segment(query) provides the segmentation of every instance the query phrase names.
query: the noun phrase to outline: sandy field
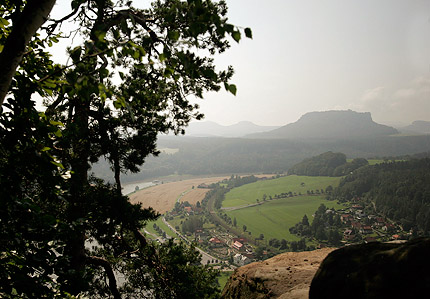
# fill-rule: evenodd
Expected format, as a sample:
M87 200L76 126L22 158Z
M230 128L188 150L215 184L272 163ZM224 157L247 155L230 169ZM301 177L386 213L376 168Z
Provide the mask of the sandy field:
M195 205L197 201L201 201L209 190L210 189L201 189L196 187L202 183L209 184L218 182L229 177L225 176L224 177L220 177L198 178L166 183L144 189L134 193L129 196L131 202L136 203L141 202L144 208L150 207L162 214L171 210L174 206L179 197L181 201L187 201Z

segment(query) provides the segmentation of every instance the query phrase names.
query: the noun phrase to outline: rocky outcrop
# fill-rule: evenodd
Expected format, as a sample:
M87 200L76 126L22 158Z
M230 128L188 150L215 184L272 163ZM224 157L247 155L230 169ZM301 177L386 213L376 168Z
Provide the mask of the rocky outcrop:
M322 261L333 249L327 248L308 252L290 252L281 254L267 260L250 264L237 269L230 278L225 287L222 294L222 298L241 299L280 298L284 299L289 298L308 298L309 287L312 279Z
M309 295L309 299L322 298L346 298L350 299L359 298L427 298L430 293L430 239L418 239L404 244L382 243L374 243L355 245L341 248L329 254L321 265L312 282Z
M281 254L265 261L253 263L237 269L230 278L223 291L222 298L241 298L245 299L276 298L286 299L305 298L315 299L324 298L346 298L350 299L367 298L427 298L430 293L430 238L421 238L405 243L371 243L348 246L336 250L330 249L323 249L307 252Z

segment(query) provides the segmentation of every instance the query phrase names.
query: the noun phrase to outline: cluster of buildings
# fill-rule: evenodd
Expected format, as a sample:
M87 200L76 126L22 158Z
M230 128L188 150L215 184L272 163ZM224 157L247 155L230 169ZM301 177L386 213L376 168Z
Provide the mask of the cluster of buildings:
M378 239L374 235L375 231L380 236L390 235L390 239L398 239L399 235L395 233L397 229L393 224L387 221L384 217L372 215L367 215L364 210L364 207L360 204L353 204L349 210L340 210L342 214L340 216L341 222L348 227L343 233L343 238L345 242L352 242L360 240L364 240L366 242L376 241ZM361 201L358 197L354 202ZM383 234L379 234L382 230Z
M195 233L195 240L200 244L207 242L208 248L222 255L226 258L232 256L234 265L241 266L251 263L255 257L252 248L248 243L247 239L243 238L235 238L228 235L218 236L210 236L206 230L197 230Z

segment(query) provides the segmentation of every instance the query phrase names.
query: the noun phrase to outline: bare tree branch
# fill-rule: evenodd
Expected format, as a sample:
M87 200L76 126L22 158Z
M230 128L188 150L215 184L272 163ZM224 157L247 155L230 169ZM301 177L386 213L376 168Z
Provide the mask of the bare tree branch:
M86 263L94 265L103 267L108 277L109 281L109 288L111 292L115 299L121 299L121 296L119 292L117 287L116 280L113 270L109 262L106 260L102 258L94 256L91 256L86 258Z

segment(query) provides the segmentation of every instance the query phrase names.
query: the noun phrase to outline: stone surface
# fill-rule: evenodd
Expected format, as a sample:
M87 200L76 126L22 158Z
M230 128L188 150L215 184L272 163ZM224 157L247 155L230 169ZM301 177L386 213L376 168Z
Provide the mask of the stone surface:
M245 299L270 298L280 298L284 299L289 298L293 299L298 298L308 298L309 288L313 277L320 265L322 261L333 249L326 248L308 252L290 252L281 254L267 260L260 262L255 262L237 269L230 278L225 287L222 294L222 298L241 298Z

